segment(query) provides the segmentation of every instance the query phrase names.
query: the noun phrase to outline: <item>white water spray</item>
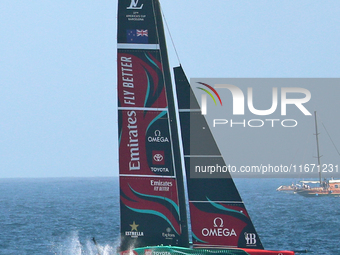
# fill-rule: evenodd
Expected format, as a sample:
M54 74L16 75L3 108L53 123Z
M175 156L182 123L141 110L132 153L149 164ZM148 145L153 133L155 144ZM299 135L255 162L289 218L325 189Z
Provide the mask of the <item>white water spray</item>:
M116 241L113 246L111 246L107 244L104 245L100 244L100 242L95 245L91 238L88 239L82 242L79 239L78 231L75 231L63 242L59 244L55 244L53 247L53 251L55 255L112 255L116 255L117 253L116 251L120 241Z

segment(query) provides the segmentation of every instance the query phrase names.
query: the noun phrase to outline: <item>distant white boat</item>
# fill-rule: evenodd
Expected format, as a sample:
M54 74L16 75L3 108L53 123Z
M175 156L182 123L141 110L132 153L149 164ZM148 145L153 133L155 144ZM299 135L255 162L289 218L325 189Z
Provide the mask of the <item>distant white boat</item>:
M307 197L313 197L336 196L340 196L340 180L334 180L333 178L329 180L325 178L322 181L322 175L320 159L318 134L317 115L316 111L314 112L315 120L316 139L317 151L318 166L319 174L319 181L300 181L301 185L297 184L293 184L288 186L283 185L278 188L277 187L277 191L292 191L297 194Z

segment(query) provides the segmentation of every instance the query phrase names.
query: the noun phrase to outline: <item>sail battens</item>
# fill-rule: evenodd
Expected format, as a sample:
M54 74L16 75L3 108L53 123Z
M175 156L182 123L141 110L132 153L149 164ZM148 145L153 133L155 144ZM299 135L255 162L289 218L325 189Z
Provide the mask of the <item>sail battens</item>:
M179 109L180 114L181 113L186 112L201 112L201 110L199 109Z
M147 50L159 50L160 48L159 44L142 44L124 43L118 43L117 46L118 49L130 49Z
M145 178L154 178L152 179L159 178L165 178L170 179L168 178L172 179L177 177L175 176L167 176L157 175L159 176L151 175L145 175L129 174L121 174L118 176L123 177L130 177Z
M242 201L213 201L211 202L220 203L227 203L240 204L244 204L244 202ZM210 203L210 201L205 201L207 200L203 201L194 201L190 200L189 203Z
M221 155L184 155L185 158L220 158L223 156Z
M118 110L129 110L144 111L159 111L163 112L164 111L168 111L168 108L156 108L140 107L118 107Z

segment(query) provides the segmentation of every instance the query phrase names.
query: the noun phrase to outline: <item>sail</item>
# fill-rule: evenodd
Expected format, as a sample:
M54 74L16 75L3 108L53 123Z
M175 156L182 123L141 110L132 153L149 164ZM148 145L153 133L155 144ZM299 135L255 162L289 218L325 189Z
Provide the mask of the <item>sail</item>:
M173 96L161 14L158 0L118 0L118 52L117 56L118 80L118 110L119 144L120 205L121 209L121 251L134 247L157 245L171 245L188 246L188 240L183 181L179 151L178 130L176 122Z
M261 242L242 200L229 173L225 178L190 178L190 171L194 171L195 166L224 166L226 165L213 137L205 119L200 110L199 106L187 79L181 66L174 69L177 93L184 153L188 192L191 223L193 243L194 247L233 247L257 249L263 249Z

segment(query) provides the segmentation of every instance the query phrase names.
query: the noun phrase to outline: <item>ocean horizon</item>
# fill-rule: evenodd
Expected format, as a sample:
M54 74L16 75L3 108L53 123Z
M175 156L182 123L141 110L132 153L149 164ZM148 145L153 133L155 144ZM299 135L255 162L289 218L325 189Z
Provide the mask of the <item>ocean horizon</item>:
M119 243L120 220L119 213L119 185L118 177L61 177L57 178L8 178L0 179L0 254L58 254L62 255L75 254L98 254L98 250L102 255L115 254ZM339 244L340 202L339 197L308 198L290 193L277 192L276 188L281 185L290 184L292 180L284 179L234 179L237 187L263 244L266 249L308 250L308 254L340 254ZM92 237L96 239L98 246L94 245Z

